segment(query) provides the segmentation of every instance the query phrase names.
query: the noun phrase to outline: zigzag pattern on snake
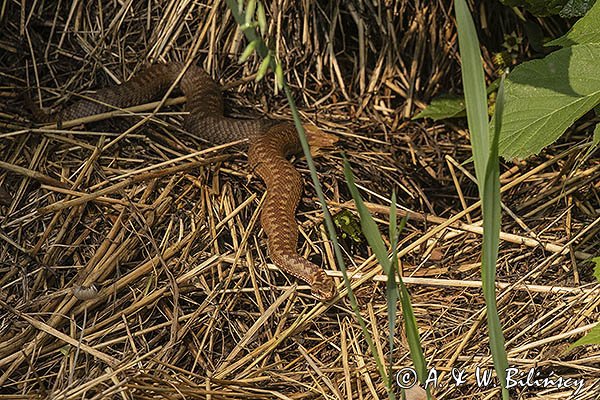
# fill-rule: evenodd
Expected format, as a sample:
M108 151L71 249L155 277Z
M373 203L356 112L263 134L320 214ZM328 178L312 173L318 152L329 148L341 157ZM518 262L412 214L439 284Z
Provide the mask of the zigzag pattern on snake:
M248 156L251 169L257 173L266 184L267 194L260 219L263 228L267 235L270 259L282 270L309 284L313 295L323 301L331 299L337 293L334 281L320 268L297 254L298 228L295 218L295 212L303 190L303 184L301 176L288 160L288 156L303 151L294 126L287 123L279 123L266 119L243 120L225 117L221 88L202 68L191 65L180 79L180 86L186 98L185 110L189 112L183 122L185 130L214 144L221 144L247 138L249 143ZM184 66L180 63L155 64L121 85L101 89L87 99L78 101L65 109L53 119L65 121L106 112L115 108L123 108L152 101L167 90L179 76ZM329 146L335 141L330 138L308 133L310 145Z

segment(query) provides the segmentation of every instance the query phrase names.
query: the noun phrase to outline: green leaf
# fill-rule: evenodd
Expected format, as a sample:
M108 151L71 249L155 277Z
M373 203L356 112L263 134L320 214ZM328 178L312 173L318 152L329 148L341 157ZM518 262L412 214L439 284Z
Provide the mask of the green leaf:
M344 175L349 189L353 198L360 217L360 221L363 233L374 252L386 275L389 276L391 265L382 237L374 220L364 203L360 195L357 187L355 183L353 174L349 163L345 156L343 156L344 164ZM371 350L376 362L377 368L388 389L388 393L393 397L393 392L391 389L391 381L385 370L383 363L378 354L370 338L365 325L363 331L368 339Z
M390 262L385 244L382 238L376 223L364 203L355 184L353 175L349 164L347 160L344 160L344 173L347 183L349 189L356 205L357 210L359 214L362 231L364 235L382 267L385 274L389 276L390 272Z
M427 366L421 344L420 337L416 320L410 299L409 293L398 272L398 267L397 246L399 233L404 229L407 220L406 216L402 219L400 225L396 226L397 215L395 191L392 195L392 204L390 210L390 239L392 246L391 269L390 273L387 277L387 283L386 288L390 337L390 367L392 367L393 333L395 330L396 308L395 304L398 298L398 286L394 277L398 276L400 284L400 298L402 306L402 312L405 323L405 330L409 347L410 355L416 370L420 382L425 383L427 376ZM427 390L428 398L430 398L429 387Z
M266 32L267 27L267 23L265 10L263 5L259 1L257 11L257 17L258 23L260 30L262 36L264 36Z
M455 1L455 8L461 60L461 69L467 114L467 118L473 150L475 169L478 177L484 177L489 148L488 110L484 76L477 34L466 1ZM481 191L482 182L478 182Z
M276 83L279 89L283 89L284 75L283 70L280 62L278 61L277 60L275 72Z
M239 64L241 64L247 61L247 60L254 51L259 41L257 40L253 40L255 41L250 42L245 49L240 57L238 61Z
M466 115L466 110L464 97L461 96L443 95L442 96L432 99L430 104L423 110L412 118L414 120L424 118L430 118L435 121L443 119L465 117ZM495 79L486 89L486 94L489 95L498 89L499 79Z
M405 320L405 329L407 333L407 339L409 346L409 351L418 376L421 383L425 383L427 376L427 366L422 349L418 332L418 327L408 292L404 284L400 281L401 295L402 313Z
M583 345L596 344L600 344L600 324L599 324L594 327L584 336L575 342L570 348Z
M344 173L347 183L360 217L362 231L387 277L386 290L390 335L391 335L395 327L395 307L398 291L395 280L397 265L397 257L396 248L398 232L404 228L405 218L396 229L396 202L395 194L392 195L392 205L390 211L390 240L393 246L392 257L390 261L387 250L376 223L364 203L357 188L350 166L346 158L344 156ZM415 366L420 382L424 383L426 376L426 364L422 349L417 325L409 295L400 277L401 290L400 297L411 358ZM391 343L394 337L390 336Z
M258 82L264 77L270 65L271 59L271 54L268 54L263 60L260 65L257 74L254 81Z
M543 43L544 37L543 32L539 24L533 21L528 20L523 22L523 26L525 33L527 37L527 41L532 49L536 52L541 53L545 53L544 45Z
M596 0L568 0L564 7L561 10L559 14L561 18L567 18L580 17L584 15L594 4Z
M393 373L392 368L394 364L394 343L396 320L397 312L398 288L396 282L396 277L398 268L397 245L398 237L397 222L396 194L393 190L391 200L389 227L389 238L392 250L391 267L390 273L387 275L386 288L386 295L388 322L389 341L389 368L388 375L392 377Z
M476 173L483 213L482 276L483 289L486 305L487 322L494 368L499 379L502 383L502 399L509 400L509 393L505 386L506 380L506 371L508 364L504 338L496 304L495 287L496 268L501 220L498 144L503 122L502 116L504 104L504 83L500 82L497 96L495 112L498 116L495 120L491 137L487 113L487 102L479 44L472 18L465 0L455 0L455 6L460 54L462 63L462 74L466 103L467 115Z
M498 152L499 135L502 128L502 115L504 104L504 79L502 79L498 91L495 111L496 115L492 140L484 178L478 177L479 181L483 180L483 189L480 195L482 201L483 221L482 268L482 280L484 296L486 302L488 326L491 352L492 352L495 369L502 382L506 382L506 371L508 367L507 355L505 349L505 341L497 309L495 286L496 270L501 224L501 209Z
M246 25L250 25L253 19L255 11L256 4L256 0L249 0L247 8L245 14L245 23Z
M596 257L591 259L591 261L595 263L594 273L593 273L596 279L600 282L600 257Z
M505 89L505 107L502 115L503 123L500 139L500 154L506 158L519 157L523 158L537 153L543 148L554 141L579 118L597 105L600 101L600 44L584 44L561 49L540 60L529 61L518 66L508 76Z
M435 121L450 118L463 117L466 115L465 110L465 102L463 97L439 97L433 99L427 107L412 118L414 120L424 118L430 118Z
M555 46L568 47L577 44L596 43L600 43L600 2L596 2L583 18L579 19L567 33L563 36L545 44L545 46Z

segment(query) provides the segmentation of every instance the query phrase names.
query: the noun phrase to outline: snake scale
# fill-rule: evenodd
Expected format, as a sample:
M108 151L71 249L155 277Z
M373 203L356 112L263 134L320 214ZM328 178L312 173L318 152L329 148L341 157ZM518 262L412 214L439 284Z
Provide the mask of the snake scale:
M295 212L303 190L303 182L300 174L287 159L289 155L300 153L302 149L297 133L293 125L264 119L235 119L224 116L224 104L221 92L221 86L199 67L192 65L181 76L179 85L186 98L185 110L189 112L183 120L184 129L216 145L248 138L248 158L250 167L266 183L267 193L260 219L262 226L268 237L268 247L270 258L280 269L309 284L313 295L324 302L337 294L335 282L321 268L297 254L298 228L295 218ZM51 118L55 121L66 121L106 112L118 108L123 108L149 102L164 94L169 87L173 85L183 71L184 65L180 63L154 64L122 84L100 89L96 93L74 103ZM310 146L328 147L335 143L335 138L328 134L307 132Z

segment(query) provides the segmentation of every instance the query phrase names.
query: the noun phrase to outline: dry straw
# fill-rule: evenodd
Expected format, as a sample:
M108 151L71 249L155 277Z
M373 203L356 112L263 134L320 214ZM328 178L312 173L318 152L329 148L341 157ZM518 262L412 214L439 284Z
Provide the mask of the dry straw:
M228 110L234 116L268 115L273 118L291 119L284 97L273 95L273 80L252 83L259 61L252 58L244 66L236 63L247 43L222 1L73 1L0 2L0 267L0 394L13 394L11 398L102 399L200 398L221 399L379 398L385 391L359 327L344 298L329 308L311 298L308 289L271 267L258 221L263 185L252 176L238 147L212 148L181 130L181 99L146 105L89 119L86 126L31 126L22 96L28 88L42 107L56 106L89 90L124 81L147 63L194 59L227 86ZM304 120L339 136L364 197L385 233L387 200L393 187L409 221L399 243L400 268L410 291L427 361L449 379L450 368L491 367L479 281L480 213L469 165L460 165L471 153L463 122L437 123L407 121L435 95L460 88L456 36L450 2L398 1L305 2L272 2L266 7L270 44L280 57ZM600 295L584 257L599 254L600 220L598 216L600 169L597 159L585 159L587 129L584 123L538 158L503 163L501 176L504 210L498 269L499 312L507 340L510 363L524 369L536 365L565 377L585 378L587 388L600 380L598 347L583 347L566 354L563 350L597 319ZM386 306L380 268L365 243L342 242L362 313L384 360L388 360ZM308 184L300 210L302 252L339 278L312 187ZM315 161L332 212L353 207L344 181L340 154L330 151ZM503 33L522 32L514 17L493 1L474 9L484 47L501 40ZM450 385L435 392L439 398L495 398L498 389L479 389L470 381L460 389ZM393 371L410 364L404 332L397 329ZM73 296L73 289L87 290L93 283L99 291L84 302ZM492 79L495 70L485 49L486 75ZM543 396L561 398L565 390L551 389ZM553 24L543 25L548 36L557 36ZM580 399L593 399L592 388ZM303 160L295 162L306 173Z

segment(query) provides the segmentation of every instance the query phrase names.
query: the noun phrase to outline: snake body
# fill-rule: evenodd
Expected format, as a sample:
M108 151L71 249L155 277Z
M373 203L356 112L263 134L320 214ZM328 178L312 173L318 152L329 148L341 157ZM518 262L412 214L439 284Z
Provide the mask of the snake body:
M220 86L200 67L192 65L182 74L185 65L178 63L164 64L156 64L137 74L123 84L101 89L94 94L67 107L54 118L65 121L106 112L115 108L123 108L151 101L163 93L179 79L180 87L186 98L186 109L189 113L184 119L183 125L189 132L214 144L221 144L248 138L248 156L250 167L266 183L267 193L260 219L263 228L268 238L269 257L280 269L309 284L313 295L323 301L331 299L336 293L335 283L321 268L297 254L298 228L295 218L295 212L303 190L303 182L300 174L286 158L303 150L294 126L287 123L279 123L266 119L241 120L224 116L224 105ZM309 144L333 141L309 135Z

